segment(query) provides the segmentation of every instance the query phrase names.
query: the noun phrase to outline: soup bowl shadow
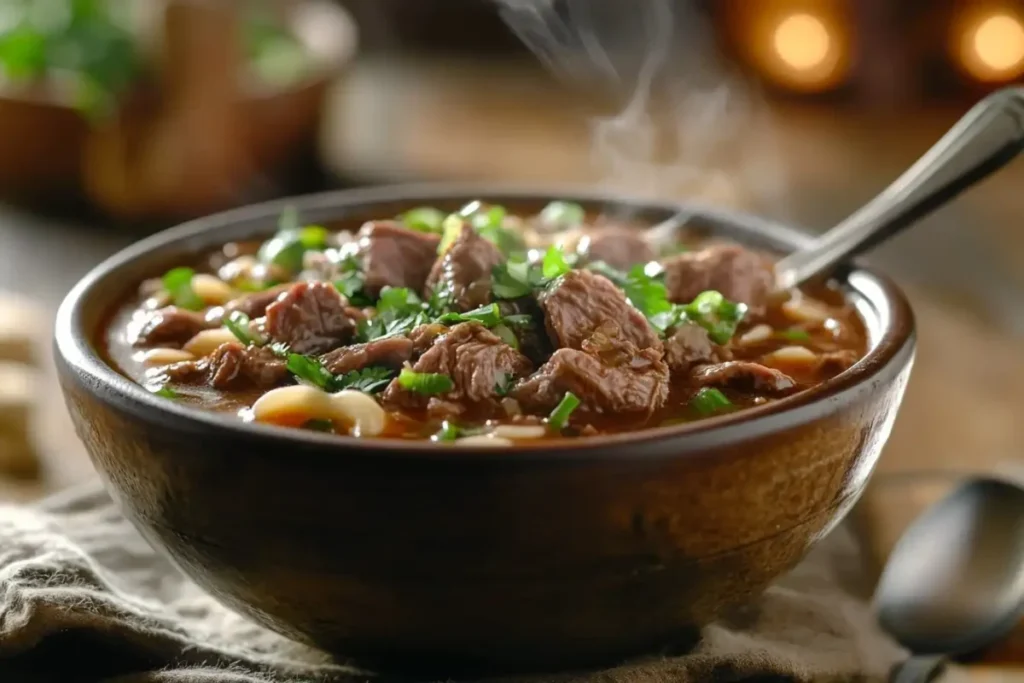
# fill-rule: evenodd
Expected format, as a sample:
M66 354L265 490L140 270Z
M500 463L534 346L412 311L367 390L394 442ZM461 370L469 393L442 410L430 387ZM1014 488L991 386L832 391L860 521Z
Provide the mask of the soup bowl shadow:
M264 626L370 668L450 675L591 666L684 643L724 609L755 597L840 521L861 494L889 433L912 366L915 342L913 316L904 297L887 278L857 267L837 275L837 283L865 321L871 343L867 356L841 375L813 389L764 406L694 423L556 444L539 442L510 451L444 447L425 442L363 440L250 424L154 396L111 368L99 343L112 311L131 294L135 284L228 241L268 236L283 206L295 205L307 221L326 223L392 215L422 203L451 209L477 197L497 201L519 211L535 211L552 198L571 198L594 210L655 223L679 209L676 204L644 202L583 192L534 192L482 187L408 186L323 194L240 209L192 222L138 243L98 266L71 291L57 315L55 346L60 382L77 430L110 494L141 533L213 597ZM695 224L712 234L779 251L793 250L809 239L799 232L749 216L696 208Z

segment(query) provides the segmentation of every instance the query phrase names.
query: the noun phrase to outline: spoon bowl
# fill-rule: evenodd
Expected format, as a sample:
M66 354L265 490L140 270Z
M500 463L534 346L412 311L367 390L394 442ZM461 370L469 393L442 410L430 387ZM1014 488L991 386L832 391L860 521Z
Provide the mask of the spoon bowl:
M891 554L876 591L875 598L879 621L883 628L916 655L958 655L976 651L1006 635L1024 614L1024 489L1008 482L989 478L978 478L962 485L916 520L901 538Z

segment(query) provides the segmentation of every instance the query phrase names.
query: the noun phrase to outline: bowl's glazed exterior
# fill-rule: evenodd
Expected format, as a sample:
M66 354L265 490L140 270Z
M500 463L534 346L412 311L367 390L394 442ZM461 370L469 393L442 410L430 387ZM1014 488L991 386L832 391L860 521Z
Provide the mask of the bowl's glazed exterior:
M169 554L190 577L230 607L282 633L371 665L408 669L437 664L445 671L502 670L595 663L680 641L728 607L755 595L799 560L846 513L863 489L890 430L913 362L913 317L903 296L885 279L858 269L841 280L867 322L873 347L863 362L821 387L770 405L700 423L574 443L567 447L533 446L510 452L439 448L431 444L356 440L241 423L155 398L106 366L92 344L111 307L137 282L189 253L235 239L271 233L282 201L204 219L146 240L100 266L72 291L58 315L56 346L62 387L79 433L110 492L149 541ZM477 196L532 209L559 195L416 187L317 195L294 202L308 220L389 214L424 202L452 207ZM720 233L785 250L807 238L753 218L704 212L702 223ZM651 221L666 217L677 207L582 195L583 204L633 210Z

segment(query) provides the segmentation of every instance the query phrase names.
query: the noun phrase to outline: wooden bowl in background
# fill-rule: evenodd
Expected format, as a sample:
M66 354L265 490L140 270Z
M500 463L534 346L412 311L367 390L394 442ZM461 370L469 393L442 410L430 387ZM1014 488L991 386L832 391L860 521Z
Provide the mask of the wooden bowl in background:
M245 96L238 101L235 116L251 170L251 177L232 199L221 200L218 205L191 206L186 199L174 206L133 207L127 211L89 175L96 173L87 160L87 151L98 130L54 88L41 85L0 91L0 199L33 206L88 205L124 220L180 220L273 195L279 181L295 168L309 165L317 154L317 141L324 101L329 87L343 74L357 52L357 27L347 11L329 0L303 0L295 4L289 18L295 35L304 43L314 62L309 75L285 89L271 89L265 85L244 86ZM126 126L152 106L150 93L137 93L123 107L114 126Z

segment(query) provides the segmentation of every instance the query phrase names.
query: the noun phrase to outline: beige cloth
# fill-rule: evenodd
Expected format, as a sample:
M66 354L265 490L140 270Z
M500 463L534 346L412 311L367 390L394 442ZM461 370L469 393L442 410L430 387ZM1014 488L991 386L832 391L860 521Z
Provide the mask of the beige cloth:
M356 683L380 678L340 664L246 621L205 595L148 546L121 515L97 484L53 497L34 508L0 508L0 682L195 683ZM858 583L860 556L850 534L843 527L823 542L801 566L774 586L756 603L705 629L700 644L688 654L642 658L605 671L565 673L516 679L533 683L681 683L689 681L800 681L881 680L903 653L878 631Z

